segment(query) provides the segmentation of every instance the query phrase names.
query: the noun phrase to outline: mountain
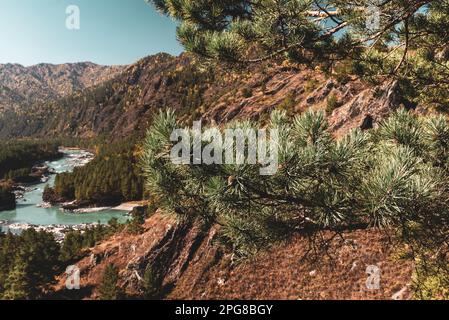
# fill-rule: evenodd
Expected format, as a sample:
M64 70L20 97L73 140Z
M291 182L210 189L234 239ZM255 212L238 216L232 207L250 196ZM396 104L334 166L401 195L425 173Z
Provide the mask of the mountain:
M40 64L28 67L25 67L19 64L0 64L0 113L15 112L19 113L31 105L36 104L44 104L50 101L60 99L91 87L110 79L125 68L121 66L102 66L87 62L80 63L72 63L56 65L50 64Z
M70 63L57 65L49 64L40 64L28 67L25 67L19 64L0 64L0 83L5 87L29 100L45 101L49 99L55 99L70 95L77 91L80 91L110 79L124 68L123 66L103 66L88 62L82 62L80 63Z
M32 72L21 75L16 72L15 79L25 79L12 86L13 75L0 83L11 90L2 90L5 101L16 101L20 105L33 100L26 108L9 110L0 116L0 137L37 136L67 136L90 137L106 135L116 140L134 133L143 134L156 111L171 106L187 123L201 118L207 122L223 123L235 119L266 119L273 109L282 108L292 114L300 113L310 107L325 109L329 115L333 130L340 134L354 127L366 125L372 126L401 104L407 105L395 83L390 83L374 88L358 79L331 77L320 71L290 66L265 64L242 71L200 66L185 53L177 58L164 53L142 59L129 67L101 67L89 63L59 66L63 71L57 72L48 65L35 66L31 70L39 70L40 79L47 79L37 83L50 90L24 89L36 87L18 85L23 81L35 82ZM19 66L9 66L10 70L24 70Z
M144 231L138 235L133 235L126 231L118 233L84 253L84 258L76 263L80 270L83 290L66 290L66 275L61 275L53 289L52 298L67 299L99 299L98 288L106 267L112 263L120 269L120 280L119 285L131 295L140 296L143 290L145 269L149 266L156 273L162 288L161 294L168 300L210 299L227 300L244 299L258 299L262 300L275 299L303 300L340 299L408 299L412 296L409 285L412 275L412 264L408 261L394 258L394 248L389 243L386 234L378 230L359 230L344 232L344 240L332 236L332 231L322 236L329 240L328 256L320 251L315 254L308 244L307 236L297 236L289 241L275 246L266 252L243 263L234 260L234 255L217 244L218 231L217 226L206 232L200 223L181 223L161 212L157 212L143 224ZM382 287L378 290L368 290L366 286L367 276L366 269L370 265L382 266Z

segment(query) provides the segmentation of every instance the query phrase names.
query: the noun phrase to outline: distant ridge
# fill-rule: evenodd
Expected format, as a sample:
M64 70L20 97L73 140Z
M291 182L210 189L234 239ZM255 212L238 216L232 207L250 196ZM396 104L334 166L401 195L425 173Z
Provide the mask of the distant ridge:
M18 64L6 63L8 64L0 64L0 112L5 111L12 111L23 107L30 104L46 102L64 97L93 86L110 79L123 70L125 66L102 66L89 62L80 62L55 65L54 64L42 63L28 67Z

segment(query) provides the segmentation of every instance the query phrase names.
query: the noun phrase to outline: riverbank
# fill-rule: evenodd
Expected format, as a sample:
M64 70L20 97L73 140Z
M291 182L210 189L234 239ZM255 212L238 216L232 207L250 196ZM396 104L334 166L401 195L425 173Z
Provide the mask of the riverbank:
M148 202L146 201L133 201L135 202L130 202L122 203L121 205L111 208L113 210L123 211L127 211L131 212L132 211L136 208L143 207L148 205Z
M27 185L28 184L17 185L15 191L17 204L16 208L0 212L0 228L4 231L10 231L18 233L30 228L47 231L55 234L55 237L61 240L65 236L63 230L68 229L80 229L98 224L106 224L112 219L117 219L120 223L124 223L129 220L129 211L123 210L115 210L111 208L90 208L83 213L68 212L61 209L59 204L55 205L43 201L43 194L45 189L54 185L56 174L67 172L71 172L77 167L85 165L94 157L93 153L80 149L70 148L60 148L64 155L62 159L50 160L42 164L48 167L52 173L48 175L48 180L45 182L41 181L37 184Z
M131 212L136 208L142 207L148 204L144 201L139 201L141 202L126 202L114 207L89 207L76 209L72 211L67 211L77 214L90 213L99 212L103 211L108 210L122 211Z
M52 233L58 243L62 243L64 241L66 234L72 231L78 231L83 233L86 230L98 226L99 223L84 223L76 225L45 225L47 226L22 223L11 223L7 221L0 220L0 229L4 232L10 232L14 234L19 234L26 230L33 229L38 232L43 232Z
M73 200L75 201L63 202L51 202L45 201L37 206L44 208L54 206L58 206L62 212L76 214L82 214L100 212L107 210L123 211L130 212L136 208L143 207L148 205L147 201L142 201L126 202L121 204L117 206L96 206L89 202L85 201L81 201ZM47 201L48 199L43 198Z

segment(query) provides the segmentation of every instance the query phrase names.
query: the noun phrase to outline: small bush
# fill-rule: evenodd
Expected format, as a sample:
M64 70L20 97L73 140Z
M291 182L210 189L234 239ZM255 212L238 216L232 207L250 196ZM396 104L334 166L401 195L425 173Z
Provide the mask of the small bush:
M246 88L242 89L242 94L244 98L249 98L253 96L253 93L251 88Z
M101 300L120 300L123 296L122 292L118 285L119 277L119 273L118 269L115 265L111 264L107 266L102 279L99 290Z
M161 283L160 278L156 273L151 266L147 266L143 279L144 298L148 300L152 300L157 298L160 294L161 288Z
M306 83L304 88L306 93L310 93L317 89L319 85L319 81L316 79L309 79Z
M330 95L327 100L326 110L326 114L330 115L335 109L340 107L342 104L342 103L335 94Z
M277 109L281 111L284 111L290 116L294 114L294 108L296 105L296 101L294 92L290 92L284 100L284 101L280 103Z

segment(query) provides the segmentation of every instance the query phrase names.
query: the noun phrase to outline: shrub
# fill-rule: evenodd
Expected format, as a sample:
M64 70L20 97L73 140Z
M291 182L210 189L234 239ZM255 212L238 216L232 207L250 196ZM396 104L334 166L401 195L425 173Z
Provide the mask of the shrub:
M156 299L159 295L161 291L161 287L160 278L156 273L151 266L147 266L146 270L144 274L143 280L144 298L148 300L151 300Z
M290 92L284 100L281 102L277 108L277 109L281 111L285 111L288 115L293 115L294 113L294 108L296 105L295 93L294 92Z
M114 264L109 264L106 268L99 288L100 298L102 300L120 300L123 296L122 292L118 285L119 277L118 269Z
M253 93L251 88L243 88L242 90L242 94L244 98L249 98L253 96Z
M306 83L304 88L306 93L310 93L317 89L319 85L319 81L316 79L310 78Z
M335 109L340 107L342 104L341 102L335 94L330 95L327 100L326 110L326 114L330 115Z

